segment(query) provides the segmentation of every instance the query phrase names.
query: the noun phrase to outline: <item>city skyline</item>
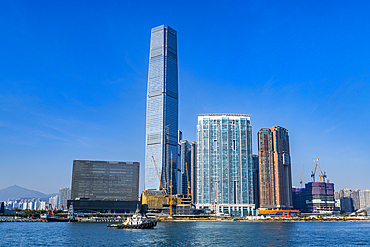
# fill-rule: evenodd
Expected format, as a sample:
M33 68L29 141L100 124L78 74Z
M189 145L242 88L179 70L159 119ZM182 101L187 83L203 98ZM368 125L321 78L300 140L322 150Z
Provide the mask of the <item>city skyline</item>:
M250 113L253 119L252 137L253 154L257 154L257 133L259 129L276 125L283 126L289 130L292 165L292 184L298 187L304 164L303 182L309 182L313 159L320 158L320 165L338 192L342 188L368 189L366 174L359 172L367 169L370 158L367 141L370 134L366 124L369 120L370 103L369 62L370 49L367 44L370 35L366 23L369 6L366 2L349 3L343 2L274 4L268 3L229 3L215 2L211 4L190 2L184 3L155 4L148 1L143 4L113 2L109 4L95 3L30 3L26 1L5 2L0 15L2 26L1 53L0 130L1 174L0 189L15 184L46 193L55 193L62 187L71 187L72 161L76 159L101 160L137 161L144 165L145 129L145 109L148 62L149 35L151 28L163 24L173 26L179 33L179 89L181 102L179 106L179 127L185 139L191 142L196 140L196 115L221 112ZM141 190L145 171L141 168Z

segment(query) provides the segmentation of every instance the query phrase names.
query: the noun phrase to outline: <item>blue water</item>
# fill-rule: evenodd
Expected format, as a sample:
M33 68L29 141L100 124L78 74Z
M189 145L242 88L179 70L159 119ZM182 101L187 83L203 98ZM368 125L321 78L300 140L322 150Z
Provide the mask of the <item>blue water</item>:
M0 227L0 246L252 246L256 245L261 246L353 246L361 245L370 247L370 223L336 222L295 223L291 222L160 222L155 229L134 230L108 229L105 223L67 223L19 222L1 222Z

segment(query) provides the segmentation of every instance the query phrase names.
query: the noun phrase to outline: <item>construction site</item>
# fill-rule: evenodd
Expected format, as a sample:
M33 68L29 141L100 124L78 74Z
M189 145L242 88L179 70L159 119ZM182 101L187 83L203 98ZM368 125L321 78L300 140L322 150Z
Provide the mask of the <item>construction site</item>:
M147 216L152 216L156 217L169 216L194 217L194 208L192 204L192 200L190 192L190 183L188 170L186 165L187 185L187 194L172 194L173 188L173 161L171 153L170 165L170 181L164 181L165 185L163 185L161 173L156 164L154 157L152 155L152 158L157 174L160 184L160 190L143 190L141 198L142 204L147 210Z
M300 180L301 188L293 188L293 205L295 209L299 209L300 211L310 213L331 214L335 213L334 185L335 184L330 182L327 178L326 172L323 172L321 168L319 163L319 159L315 160L317 161L313 160L314 164L314 168L311 174L311 181L305 184L305 188L303 188L303 180L304 165L302 172L302 177ZM319 178L319 181L316 181L317 174Z

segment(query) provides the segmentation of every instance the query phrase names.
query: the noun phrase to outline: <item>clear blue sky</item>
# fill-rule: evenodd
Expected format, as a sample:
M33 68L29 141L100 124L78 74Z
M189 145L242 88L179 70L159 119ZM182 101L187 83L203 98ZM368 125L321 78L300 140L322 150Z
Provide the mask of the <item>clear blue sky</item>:
M261 127L283 126L289 130L294 185L298 186L304 164L304 181L308 183L313 165L312 159L320 158L320 164L337 191L343 188L369 189L370 144L370 85L370 34L369 23L370 3L366 1L193 1L14 1L1 2L0 16L0 189L14 184L46 193L58 192L59 187L71 187L72 161L76 159L139 161L144 169L145 118L147 76L151 28L163 24L171 26L178 31L180 107L179 120L184 139L196 141L196 114L215 113L239 113L250 114L253 128L253 151L257 154L257 133Z

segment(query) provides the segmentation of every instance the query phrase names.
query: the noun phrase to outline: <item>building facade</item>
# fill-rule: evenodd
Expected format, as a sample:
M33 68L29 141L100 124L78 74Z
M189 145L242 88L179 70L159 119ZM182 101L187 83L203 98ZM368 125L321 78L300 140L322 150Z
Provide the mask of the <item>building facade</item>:
M63 188L63 187L59 189L59 196L58 209L67 209L67 201L71 199L71 189L69 188Z
M151 37L149 63L147 94L146 126L145 157L145 189L159 189L160 183L152 157L153 156L160 171L162 185L168 189L172 179L172 185L173 193L177 194L177 181L176 177L178 148L178 76L177 53L177 32L168 26L162 25L151 30ZM171 169L171 162L172 164L172 172Z
M178 181L182 181L181 182L181 186L178 191L178 194L188 194L188 190L189 188L189 193L190 195L191 171L191 151L189 142L186 140L181 140L180 143L180 172L181 180Z
M370 207L370 190L368 189L366 190L362 190L359 192L360 202L360 208L362 209Z
M306 195L305 188L299 188L293 187L292 190L293 210L298 210L302 212L306 212L307 211L306 200Z
M258 145L260 189L260 207L264 208L279 209L290 209L293 207L292 196L291 164L290 159L289 141L288 130L278 126L270 128L262 128L258 133Z
M198 115L197 136L197 179L196 183L197 188L196 203L197 208L213 209L216 213L221 213L245 216L252 213L255 208L253 193L253 171L251 130L250 115L240 114L206 114L204 115Z
M73 160L73 167L71 197L72 200L80 199L101 200L114 200L133 201L137 201L139 196L139 178L140 162L125 162L105 161Z
M253 165L253 179L254 197L254 201L256 208L259 208L260 203L259 200L260 200L259 197L259 162L258 155L252 155Z
M197 188L197 147L197 143L195 142L191 142L190 145L190 164L191 170L190 174L191 180L190 182L191 186L191 193L192 203L194 204L196 203L197 193L196 194Z
M334 185L333 183L321 182L310 182L305 184L306 203L307 209L310 212L320 213L325 212L334 211L335 209L334 189Z

